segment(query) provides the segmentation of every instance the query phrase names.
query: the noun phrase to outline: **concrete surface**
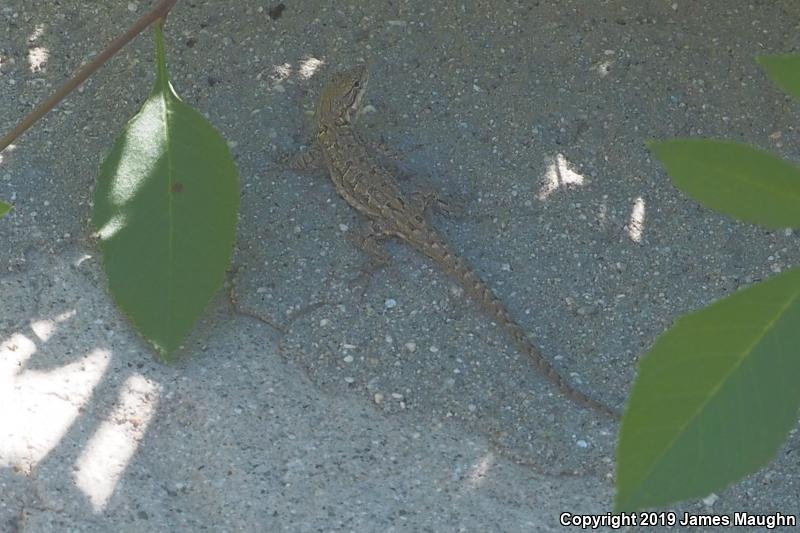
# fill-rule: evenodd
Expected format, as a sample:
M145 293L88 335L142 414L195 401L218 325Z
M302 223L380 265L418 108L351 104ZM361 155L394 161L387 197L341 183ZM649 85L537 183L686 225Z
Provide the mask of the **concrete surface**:
M777 90L754 63L755 54L791 52L800 46L800 9L795 2L402 2L288 2L279 16L268 2L179 2L167 25L172 82L185 100L208 115L230 141L242 176L242 206L231 287L242 307L287 331L233 311L224 293L215 300L175 366L162 365L111 303L88 221L92 188L102 156L148 93L152 78L152 41L145 34L25 136L0 160L0 198L11 199L17 209L0 223L0 372L0 531L556 531L560 511L606 513L613 497L614 448L618 427L561 397L447 278L404 246L389 244L394 263L368 277L357 277L365 259L347 238L362 222L322 178L295 174L271 162L308 141L310 116L321 84L330 71L366 60L373 74L361 131L396 152L404 188L436 187L458 208L452 216L435 216L435 223L496 290L543 351L581 388L621 408L635 375L636 361L676 317L800 262L798 235L789 231L770 232L709 212L677 191L643 145L646 139L690 135L742 140L798 161L797 104ZM10 1L0 7L0 129L5 130L152 4L147 2ZM797 432L767 469L704 501L679 507L711 512L798 512Z

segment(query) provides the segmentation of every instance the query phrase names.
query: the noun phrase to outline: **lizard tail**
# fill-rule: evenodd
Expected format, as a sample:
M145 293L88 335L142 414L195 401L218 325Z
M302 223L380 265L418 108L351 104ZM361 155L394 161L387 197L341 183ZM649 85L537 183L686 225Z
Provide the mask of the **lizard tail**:
M526 334L491 288L484 282L467 261L452 251L447 243L435 232L431 231L422 241L426 244L413 243L419 250L436 262L443 271L454 277L471 297L479 303L484 310L499 322L514 340L518 347L530 357L537 369L565 395L580 404L615 419L621 418L619 412L578 390L565 379L531 341Z

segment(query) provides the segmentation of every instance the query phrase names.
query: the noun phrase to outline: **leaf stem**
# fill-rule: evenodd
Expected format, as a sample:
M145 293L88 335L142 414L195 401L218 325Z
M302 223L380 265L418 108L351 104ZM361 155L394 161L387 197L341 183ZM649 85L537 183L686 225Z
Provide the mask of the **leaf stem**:
M68 81L51 96L23 118L16 127L0 139L0 153L35 123L56 106L68 95L83 83L105 63L152 23L158 20L163 22L169 12L177 2L177 0L162 0L159 4L146 14L141 17L129 30L115 39L91 62L83 67Z

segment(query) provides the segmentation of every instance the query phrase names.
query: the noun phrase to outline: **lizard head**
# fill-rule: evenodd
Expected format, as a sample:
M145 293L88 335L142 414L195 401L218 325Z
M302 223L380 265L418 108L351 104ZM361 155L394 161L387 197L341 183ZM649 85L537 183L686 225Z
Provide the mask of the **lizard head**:
M323 89L318 111L320 121L331 122L339 124L349 124L354 122L361 105L368 81L368 71L364 65L358 65L348 70L336 73L332 76Z

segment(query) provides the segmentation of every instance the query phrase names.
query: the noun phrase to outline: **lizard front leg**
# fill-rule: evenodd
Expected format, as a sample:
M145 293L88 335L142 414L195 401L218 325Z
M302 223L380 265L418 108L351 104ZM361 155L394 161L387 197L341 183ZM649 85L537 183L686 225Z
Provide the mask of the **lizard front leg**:
M320 173L326 170L324 156L322 148L318 141L315 141L310 147L297 153L285 155L278 158L278 163L292 170L303 173L315 174Z

